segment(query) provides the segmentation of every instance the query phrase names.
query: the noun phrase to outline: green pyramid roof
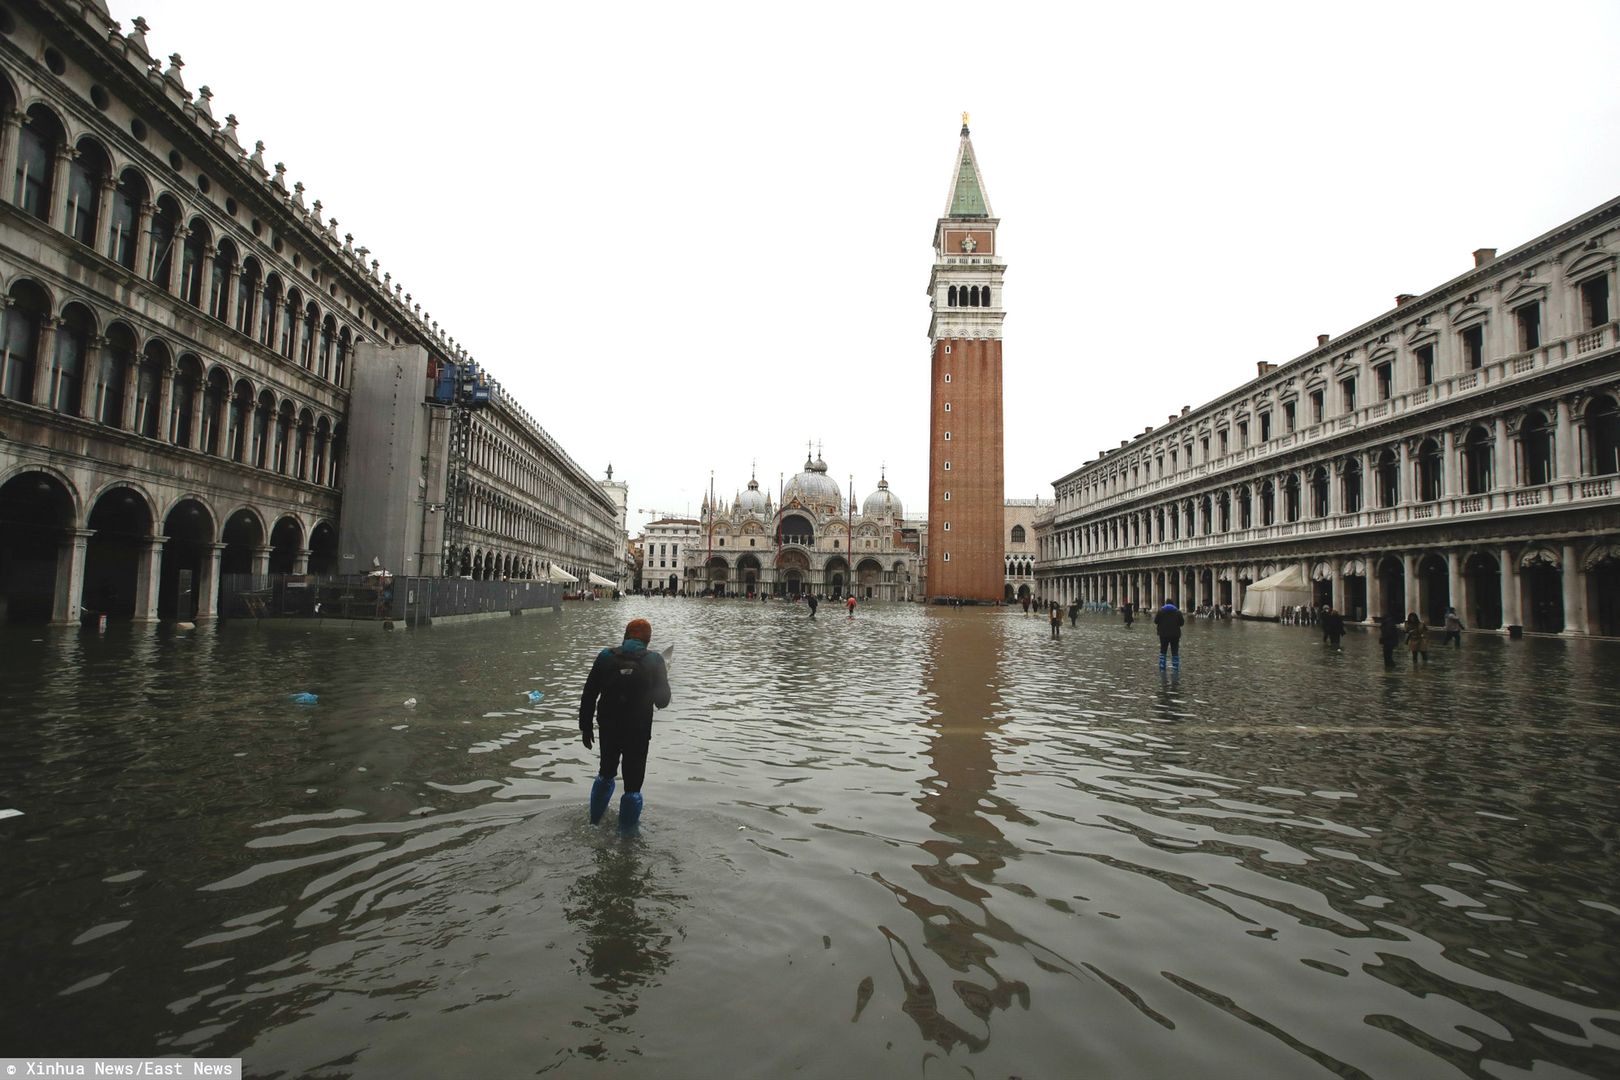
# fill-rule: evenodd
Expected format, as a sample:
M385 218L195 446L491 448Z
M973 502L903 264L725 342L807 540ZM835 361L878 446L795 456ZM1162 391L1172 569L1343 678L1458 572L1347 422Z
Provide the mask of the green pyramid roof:
M961 134L957 167L945 216L951 218L986 218L991 216L991 210L977 166L968 128L964 125Z

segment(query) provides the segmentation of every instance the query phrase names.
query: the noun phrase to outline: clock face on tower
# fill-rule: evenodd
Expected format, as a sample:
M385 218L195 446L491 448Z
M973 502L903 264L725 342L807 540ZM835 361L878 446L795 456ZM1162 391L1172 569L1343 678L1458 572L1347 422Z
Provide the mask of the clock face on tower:
M961 247L964 252L971 253L975 251L978 243L972 235L968 235L961 240Z

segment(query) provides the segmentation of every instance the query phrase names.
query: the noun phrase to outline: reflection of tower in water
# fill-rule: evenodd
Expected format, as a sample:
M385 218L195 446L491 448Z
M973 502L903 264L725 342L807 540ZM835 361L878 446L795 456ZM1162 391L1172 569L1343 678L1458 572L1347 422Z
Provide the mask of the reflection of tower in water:
M949 1051L960 1044L976 1051L989 1044L988 1020L995 1010L1028 1003L1028 985L1004 978L992 968L995 940L1043 952L987 909L995 876L1018 850L1003 834L995 819L1032 824L1013 804L992 793L997 773L993 740L998 727L999 676L1002 648L1000 620L984 611L932 608L926 610L931 624L924 660L924 686L936 715L927 724L934 732L927 755L934 775L923 782L918 807L930 820L933 837L919 846L933 859L913 866L927 887L919 893L878 878L923 925L925 947L960 976L951 985L958 1001L987 1026L983 1032L970 1031L943 1015L937 993L901 936L884 927L893 960L908 994L903 1008L927 1038ZM960 902L940 904L928 897L939 892ZM1051 955L1043 964L1069 966Z

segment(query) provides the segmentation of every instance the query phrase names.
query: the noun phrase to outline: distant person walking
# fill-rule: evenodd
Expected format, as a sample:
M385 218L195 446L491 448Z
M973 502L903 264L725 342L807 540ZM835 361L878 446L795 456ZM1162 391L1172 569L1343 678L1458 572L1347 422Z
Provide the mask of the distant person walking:
M1068 610L1069 620L1072 629L1077 625L1077 619L1081 609L1080 600L1077 598L1071 602Z
M1427 628L1416 613L1409 613L1405 626L1405 639L1411 654L1413 668L1418 667L1420 654L1424 663L1428 662L1428 637Z
M622 759L625 792L620 801L619 820L621 831L634 831L644 805L641 792L649 749L654 709L663 709L672 700L664 657L648 648L651 634L650 622L640 618L629 621L620 647L603 649L597 656L583 688L579 710L579 724L585 749L593 748L593 713L600 737L600 765L590 793L590 819L593 825L600 821L613 795L616 775Z
M1167 651L1172 659L1174 668L1179 672L1179 645L1185 620L1183 615L1172 601L1167 600L1160 610L1155 613L1153 621L1159 637L1159 669L1165 669Z
M1061 607L1055 602L1050 605L1049 619L1052 639L1056 640L1060 639L1063 614Z
M853 618L857 604L856 597L852 594L847 596L846 607L849 617Z
M1124 625L1128 628L1133 625L1135 606L1131 601L1127 600L1122 603L1120 610L1122 611Z
M1394 656L1394 650L1400 642L1401 634L1399 625L1393 615L1385 615L1380 621L1380 629L1379 642L1383 651L1384 665L1386 669L1393 669L1395 665Z
M1025 616L1029 616L1031 605L1031 597L1028 593L1020 597L1022 608Z
M1342 615L1330 606L1325 608L1321 620L1324 643L1329 644L1336 651L1342 651L1341 642L1344 632L1344 620Z
M807 596L807 604L811 618L815 617L818 606L818 601L814 593Z
M1461 632L1465 628L1455 608L1448 607L1446 612L1444 626L1445 635L1442 641L1442 646L1451 645L1460 649L1461 641Z

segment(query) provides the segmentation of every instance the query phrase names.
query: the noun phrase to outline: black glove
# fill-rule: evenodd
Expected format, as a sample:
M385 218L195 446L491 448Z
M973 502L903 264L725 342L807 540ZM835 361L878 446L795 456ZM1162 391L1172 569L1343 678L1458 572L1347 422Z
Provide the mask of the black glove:
M592 748L594 742L592 733L588 730L582 730L581 736L584 747L588 750Z

